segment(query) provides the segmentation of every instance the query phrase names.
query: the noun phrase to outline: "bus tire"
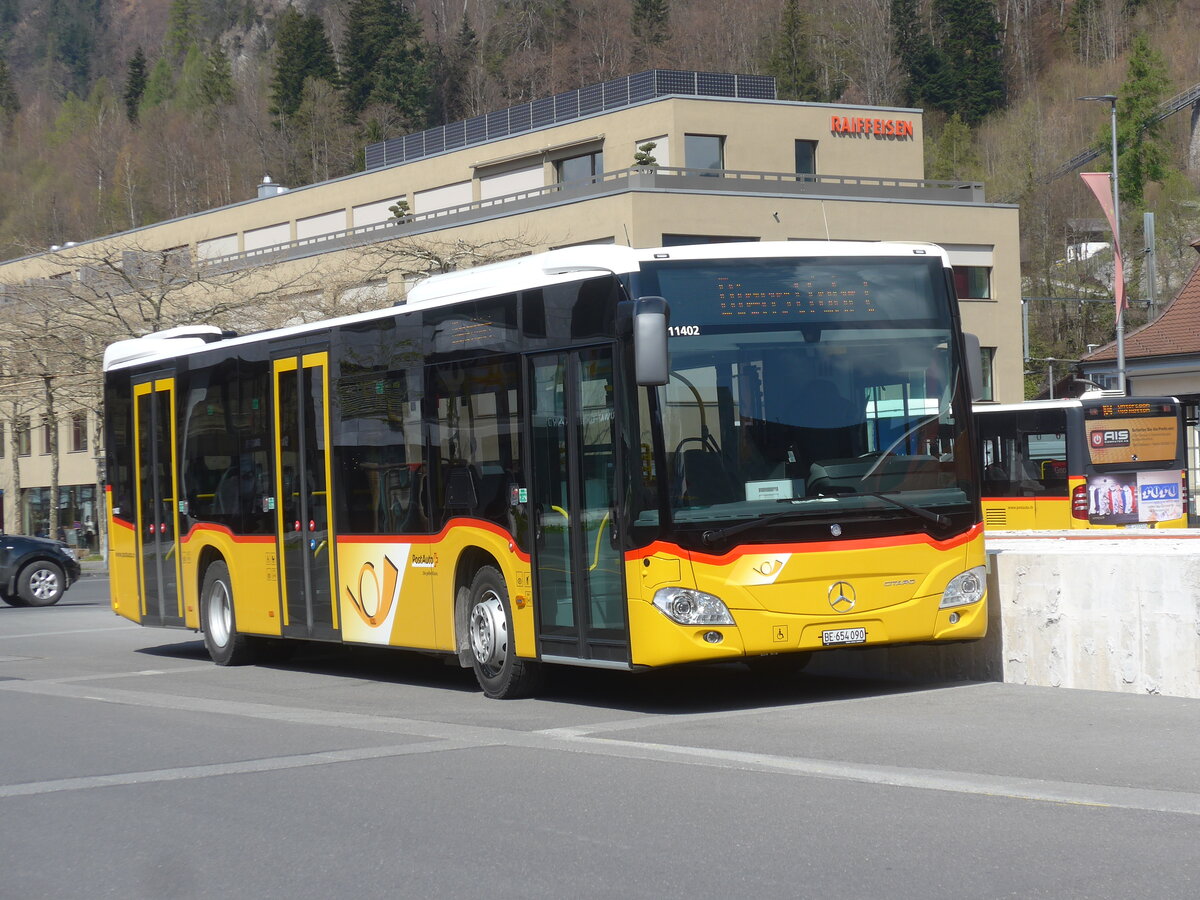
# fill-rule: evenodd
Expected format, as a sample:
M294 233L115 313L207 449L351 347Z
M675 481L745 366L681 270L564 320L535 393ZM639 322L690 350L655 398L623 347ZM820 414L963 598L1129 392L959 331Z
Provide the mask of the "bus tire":
M501 573L494 566L484 566L477 571L471 585L467 609L467 625L472 667L483 693L490 699L511 699L528 696L540 685L540 664L536 661L518 658L515 654L511 632L512 617L507 587Z
M209 565L205 572L201 594L201 624L206 648L214 663L221 666L236 666L255 662L256 641L237 632L230 577L228 567L224 561L218 560Z

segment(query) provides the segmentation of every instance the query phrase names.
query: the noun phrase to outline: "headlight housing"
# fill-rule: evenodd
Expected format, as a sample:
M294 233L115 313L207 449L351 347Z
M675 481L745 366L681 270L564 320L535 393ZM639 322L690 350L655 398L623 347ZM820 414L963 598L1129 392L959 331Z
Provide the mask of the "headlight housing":
M77 560L78 556L75 550L68 545L61 545L56 549L65 556L73 560Z
M734 620L728 608L720 598L698 590L676 587L659 589L653 597L653 605L669 618L682 625L735 625Z
M944 609L972 604L982 599L986 590L986 566L978 566L961 573L950 581L944 591L939 606Z

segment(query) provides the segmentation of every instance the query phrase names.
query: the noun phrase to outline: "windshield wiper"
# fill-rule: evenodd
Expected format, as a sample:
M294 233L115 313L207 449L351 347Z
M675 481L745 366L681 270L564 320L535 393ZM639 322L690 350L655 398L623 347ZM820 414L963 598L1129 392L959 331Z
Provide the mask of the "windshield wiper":
M801 519L811 517L813 510L809 509L802 511L798 510L779 513L746 521L724 528L704 531L701 535L701 540L706 546L710 546L724 539L757 527L791 519ZM851 494L845 496L870 496L891 504L909 513L933 523L942 528L949 528L953 522L948 516L910 504L895 497L881 492L862 492L857 494ZM794 500L781 500L780 502L794 503Z
M795 510L753 519L724 528L704 531L701 535L701 540L707 547L725 538L751 529L756 527L794 518L806 518L813 514L811 510L801 511ZM777 502L793 503L796 501L784 499Z
M858 496L871 496L892 504L905 511L932 522L941 527L948 527L953 523L949 517L918 506L913 505L898 499L890 494L879 492L861 492Z

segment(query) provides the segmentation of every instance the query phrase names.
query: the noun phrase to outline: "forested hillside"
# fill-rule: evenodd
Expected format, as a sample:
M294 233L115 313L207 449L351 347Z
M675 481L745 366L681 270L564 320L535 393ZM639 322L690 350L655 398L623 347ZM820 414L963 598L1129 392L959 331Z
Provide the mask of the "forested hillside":
M1060 164L1091 145L1108 146L1107 104L1076 102L1083 95L1119 93L1125 256L1140 261L1142 213L1156 212L1160 301L1170 296L1197 258L1188 243L1200 235L1187 110L1147 128L1157 103L1200 81L1192 30L1200 0L743 0L734 7L716 0L308 0L0 0L0 258L250 198L263 174L292 186L356 171L365 143L652 67L773 74L784 97L927 108L927 176L986 181L989 199L1021 203L1027 294L1071 298L1110 290L1104 279L1107 258L1067 263L1067 246L1099 212L1074 172L1046 181ZM1111 312L1101 304L1040 304L1035 311L1035 357L1071 358L1111 336ZM1139 263L1129 277L1133 297L1143 296ZM1088 168L1108 169L1107 152Z

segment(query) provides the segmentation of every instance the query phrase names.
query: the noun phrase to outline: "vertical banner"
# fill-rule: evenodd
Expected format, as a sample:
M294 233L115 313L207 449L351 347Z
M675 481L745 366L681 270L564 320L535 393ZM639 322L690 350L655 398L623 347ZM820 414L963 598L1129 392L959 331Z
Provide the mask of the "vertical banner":
M1127 307L1121 250L1117 242L1117 231L1110 173L1080 173L1080 176L1098 200L1108 220L1113 234L1114 260L1114 289L1116 309L1118 313Z

